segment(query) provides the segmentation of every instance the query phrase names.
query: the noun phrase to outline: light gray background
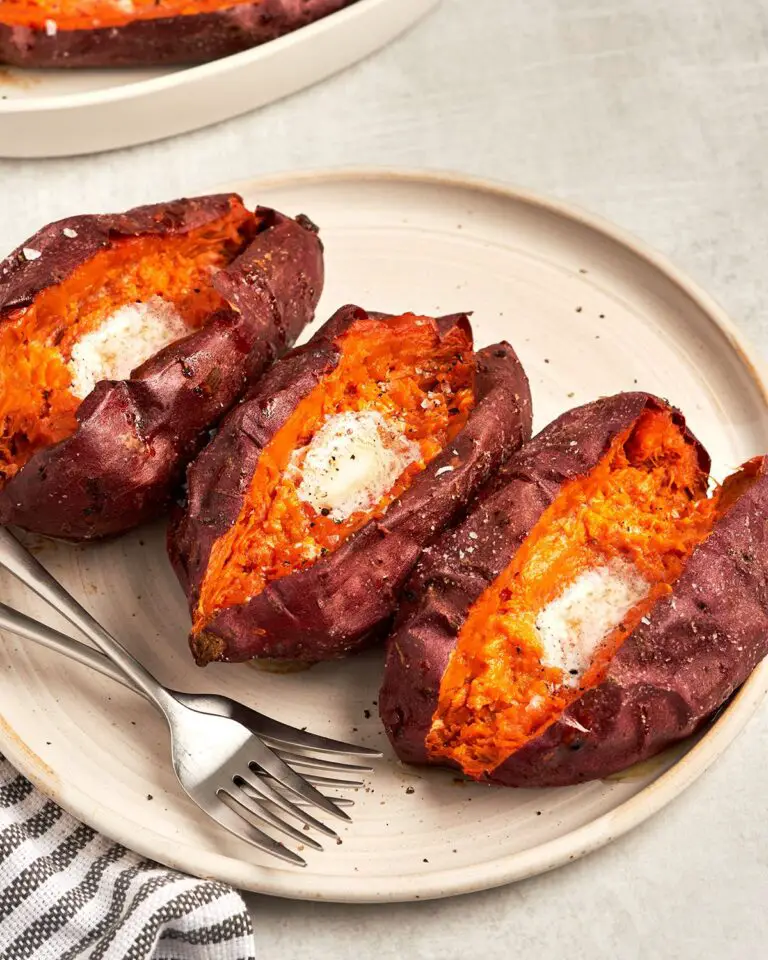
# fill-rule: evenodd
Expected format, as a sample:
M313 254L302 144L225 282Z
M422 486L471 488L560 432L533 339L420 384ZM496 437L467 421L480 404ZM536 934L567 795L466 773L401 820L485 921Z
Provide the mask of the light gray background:
M437 12L384 52L324 84L249 116L175 140L97 157L49 161L0 161L0 249L4 252L46 222L73 213L113 209L199 191L219 182L280 170L361 164L448 168L505 180L580 203L628 228L668 255L713 293L767 356L768 231L768 3L750 0L446 0ZM441 902L375 907L304 904L249 897L264 960L433 960L532 958L538 960L753 958L768 956L768 704L726 756L670 808L626 838L559 872L497 891Z

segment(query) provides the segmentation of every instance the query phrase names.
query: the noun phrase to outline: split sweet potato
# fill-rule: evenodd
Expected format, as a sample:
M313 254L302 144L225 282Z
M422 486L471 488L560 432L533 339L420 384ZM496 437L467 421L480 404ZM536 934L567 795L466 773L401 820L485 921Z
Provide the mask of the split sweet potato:
M766 458L751 461L708 496L709 458L675 409L647 394L631 393L600 400L563 415L515 455L482 493L467 519L445 535L419 563L405 591L406 600L389 640L384 681L379 700L381 717L398 755L407 762L455 765L474 778L505 785L531 787L567 785L615 773L694 733L727 700L768 652L768 539L765 534L768 506Z
M190 644L198 664L259 658L310 663L350 654L375 637L393 614L400 588L422 551L461 510L484 481L531 432L530 397L526 377L511 347L503 342L475 353L467 315L439 318L375 315L352 306L341 309L311 340L276 364L246 401L228 416L214 440L188 470L188 504L169 534L169 553L189 598L193 623Z
M294 221L270 209L247 210L237 194L204 197L138 208L124 214L73 217L45 227L0 264L0 521L56 537L81 540L116 534L160 514L169 505L186 467L215 425L260 373L291 346L313 314L323 283L322 247L315 228L304 217Z

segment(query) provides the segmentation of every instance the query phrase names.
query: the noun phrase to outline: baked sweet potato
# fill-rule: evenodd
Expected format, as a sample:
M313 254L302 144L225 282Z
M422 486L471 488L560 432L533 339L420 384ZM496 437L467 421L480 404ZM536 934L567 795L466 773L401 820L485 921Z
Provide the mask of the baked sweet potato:
M208 437L208 433L268 364L290 347L312 316L323 282L322 247L315 228L304 218L293 220L267 208L249 212L236 194L216 195L139 208L120 215L74 217L47 226L0 264L0 521L59 538L85 540L118 533L158 515L168 506L186 466Z
M265 43L338 11L356 0L0 0L0 62L20 67L55 68L111 67L167 65L210 61Z
M216 437L188 470L188 506L169 532L169 553L189 598L193 622L190 645L198 664L259 658L310 663L347 655L372 639L394 612L398 592L423 548L459 513L479 486L530 433L531 415L527 379L511 347L504 342L473 354L471 328L466 314L436 319L408 315L392 317L349 306L341 309L310 341L273 366L252 395L227 417Z
M510 786L533 787L568 785L613 774L694 733L739 686L768 651L768 475L765 457L750 462L708 497L709 457L688 431L679 412L648 394L630 393L604 399L564 414L509 460L496 479L484 489L467 519L440 539L415 569L397 625L389 638L379 712L395 750L405 762L456 765L473 778Z

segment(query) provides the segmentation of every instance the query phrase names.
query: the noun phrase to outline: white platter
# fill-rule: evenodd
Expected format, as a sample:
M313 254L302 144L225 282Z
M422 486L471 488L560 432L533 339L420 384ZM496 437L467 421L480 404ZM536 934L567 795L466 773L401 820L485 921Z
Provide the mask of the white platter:
M93 70L16 70L0 66L0 157L25 158L79 155L125 147L174 136L237 116L311 85L365 57L385 45L428 12L440 0L362 0L311 25L265 45L206 64L184 68Z
M181 688L221 690L281 719L336 737L383 747L385 758L355 798L354 821L324 853L303 850L309 865L304 871L270 862L208 823L180 793L170 769L163 721L139 698L77 665L10 637L0 637L0 748L38 786L79 818L144 854L192 873L214 877L251 890L293 898L365 902L433 898L487 888L554 868L613 840L660 809L699 776L738 734L768 690L768 665L763 663L704 737L610 781L551 791L516 791L457 784L450 771L408 769L397 763L379 727L375 704L381 655L374 651L343 663L320 666L304 674L272 676L245 666L212 666L202 673L191 664L185 647L186 607L164 555L161 525L108 544L83 548L33 541L45 564L162 679ZM235 185L248 199L311 215L322 226L329 274L319 316L350 300L374 309L429 313L473 309L478 344L506 337L516 346L531 378L537 429L565 408L607 393L638 387L667 396L687 413L691 426L711 450L716 477L768 446L768 406L765 383L741 338L718 307L665 261L613 227L563 205L491 184L440 175L356 171L306 175ZM62 623L5 576L0 582L1 599L61 627Z

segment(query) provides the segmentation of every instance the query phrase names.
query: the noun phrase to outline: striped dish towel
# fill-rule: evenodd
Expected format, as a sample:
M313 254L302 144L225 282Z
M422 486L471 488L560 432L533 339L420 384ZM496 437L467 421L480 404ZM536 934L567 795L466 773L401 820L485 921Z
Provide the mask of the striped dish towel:
M201 881L145 860L72 818L40 793L0 755L0 960L250 960L255 960L252 926L243 901L233 889L217 882Z

